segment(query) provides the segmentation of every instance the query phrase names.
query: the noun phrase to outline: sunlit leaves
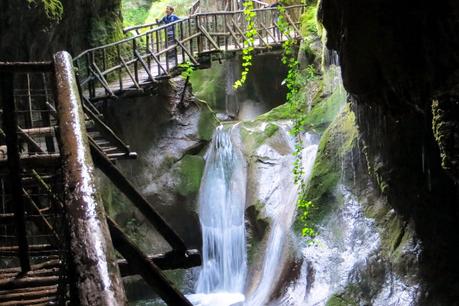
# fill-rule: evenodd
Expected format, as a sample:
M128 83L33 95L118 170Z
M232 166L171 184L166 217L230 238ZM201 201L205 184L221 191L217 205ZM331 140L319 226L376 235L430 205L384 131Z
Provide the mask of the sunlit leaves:
M303 143L300 135L305 131L305 127L306 115L305 110L301 108L302 103L298 97L300 90L303 85L302 79L306 78L306 81L309 81L316 77L316 71L313 65L308 66L304 71L299 72L299 63L294 52L295 40L289 39L282 43L283 50L282 63L288 67L287 76L283 83L287 88L286 102L290 107L292 112L303 114L296 117L291 132L292 135L296 136L297 141L295 147L294 154L295 160L293 166L294 181L299 187L299 198L297 203L298 209L298 219L302 225L302 229L301 234L306 237L313 237L315 234L313 226L310 221L310 213L314 206L312 202L306 199L306 183L304 180L304 172L302 158ZM276 24L280 32L284 35L288 37L290 29L285 16L286 10L281 0L277 8L279 16Z
M178 65L178 67L182 69L181 76L185 78L190 78L195 69L190 62L185 62L183 63Z
M235 90L243 86L247 79L248 73L252 64L253 60L253 56L255 37L258 33L255 27L255 21L256 13L252 10L254 10L254 4L252 0L243 2L243 6L244 8L243 13L247 26L245 34L245 38L243 43L242 58L242 71L241 76L238 80L233 83L233 87Z

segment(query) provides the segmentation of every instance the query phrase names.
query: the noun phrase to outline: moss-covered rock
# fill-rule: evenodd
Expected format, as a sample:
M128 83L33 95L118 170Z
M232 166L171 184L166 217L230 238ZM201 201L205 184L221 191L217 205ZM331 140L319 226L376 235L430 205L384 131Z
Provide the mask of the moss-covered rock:
M327 300L326 305L327 306L357 306L359 305L358 302L351 300L345 296L339 294L335 294Z
M357 139L357 131L353 112L346 105L330 126L326 130L322 136L319 147L315 163L304 195L305 199L312 201L314 205L310 215L312 223L318 222L331 208L331 203L337 203L337 199L335 195L335 188L341 176L342 161L348 158L348 154L353 150ZM296 224L301 228L301 222Z
M262 124L259 124L259 122L245 122L241 127L241 137L247 152L255 151L259 146L266 142L266 140L274 135L278 131L279 127L278 125L270 122Z
M205 164L204 160L201 156L191 155L185 155L179 162L175 164L175 175L178 182L176 189L179 194L183 196L188 196L195 195L198 193L203 172Z
M215 129L220 123L216 117L214 112L206 102L200 101L201 112L200 113L198 125L198 136L201 140L210 141L212 138L213 133Z

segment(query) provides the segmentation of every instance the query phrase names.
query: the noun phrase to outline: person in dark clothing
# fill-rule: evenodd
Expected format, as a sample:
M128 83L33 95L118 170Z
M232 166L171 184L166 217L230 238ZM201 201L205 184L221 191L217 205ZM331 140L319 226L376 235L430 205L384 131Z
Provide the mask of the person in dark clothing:
M156 19L156 21L158 25L172 23L181 19L174 14L174 8L171 6L167 6L166 9L166 16L165 16L160 20ZM166 48L171 45L175 43L175 25L172 25L168 27L167 26L166 31L167 35ZM175 57L176 51L174 50L167 53L168 60L174 57Z
M280 40L281 39L281 35L280 31L278 27L279 16L279 12L277 8L283 4L278 1L275 2L268 7L273 8L277 9L275 11L274 9L272 13L273 21L273 34L275 38Z

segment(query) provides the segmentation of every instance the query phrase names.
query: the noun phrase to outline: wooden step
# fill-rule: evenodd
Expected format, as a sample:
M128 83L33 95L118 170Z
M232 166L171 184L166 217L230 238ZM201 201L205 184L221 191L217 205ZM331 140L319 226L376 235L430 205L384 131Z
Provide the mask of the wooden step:
M17 277L5 279L0 279L0 290L4 290L20 288L26 288L46 286L55 285L59 282L59 276L44 276L42 277L23 277L19 278Z
M35 270L29 271L23 276L26 277L35 277L50 276L54 276L58 275L60 268L58 267L54 267L54 268ZM9 272L11 273L6 273L0 274L0 279L14 278L15 277L21 272Z
M47 296L49 297L44 297L35 299L25 300L20 300L6 301L1 303L2 306L22 305L49 305L51 302L56 301L56 297L54 296Z
M43 269L56 267L60 265L61 261L58 256L54 255L47 257L47 260L33 265L31 265L31 270L38 270ZM9 273L18 272L22 271L20 267L13 267L11 268L6 268L0 269L0 274L5 273Z
M49 286L45 286L30 288L25 288L15 289L0 291L0 303L4 303L6 301L33 299L48 297L56 295L57 291L58 285L53 285Z
M29 245L29 251L31 255L36 256L41 255L56 254L60 252L60 251L55 249L52 245L48 244L42 244L38 245ZM0 255L3 256L16 256L19 250L19 246L6 246L4 247L0 247Z

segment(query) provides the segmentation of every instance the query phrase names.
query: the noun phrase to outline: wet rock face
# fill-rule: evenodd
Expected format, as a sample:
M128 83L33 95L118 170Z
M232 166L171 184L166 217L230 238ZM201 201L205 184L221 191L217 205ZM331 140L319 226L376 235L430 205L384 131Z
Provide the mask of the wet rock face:
M180 77L167 82L161 82L157 96L153 96L119 100L107 105L104 110L105 117L108 122L133 150L138 153L138 159L126 161L119 163L125 174L139 189L186 242L187 246L198 248L201 244L201 235L196 206L198 193L205 162L203 158L205 147L211 136L216 124L215 117L206 104L193 97L188 90L181 103L184 82ZM150 251L158 252L167 250L168 246L163 240L158 238L147 224L148 222L128 204L124 210L122 201L117 201L116 197L112 197L111 212L117 216L120 224L128 226L133 223L140 236L148 240L142 244L148 245Z
M345 86L351 95L352 107L355 112L360 135L361 147L367 159L368 169L383 195L403 218L414 221L416 231L422 242L423 250L420 255L420 271L425 283L425 293L420 302L429 305L448 305L458 300L459 284L459 265L455 258L458 251L459 240L455 234L459 217L458 176L458 119L457 92L459 61L457 50L459 46L458 32L459 28L459 2L450 0L434 1L391 1L375 0L370 2L362 0L347 2L336 0L322 0L319 15L327 31L329 47L339 52Z
M120 10L121 6L121 0L97 0L93 1L77 0L61 0L64 8L64 13L61 21L57 23L49 20L46 15L41 1L32 1L20 0L18 1L1 1L0 6L0 60L15 60L20 61L43 60L49 60L54 52L62 50L67 50L74 56L83 50L112 41L121 35L122 23Z

